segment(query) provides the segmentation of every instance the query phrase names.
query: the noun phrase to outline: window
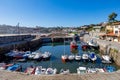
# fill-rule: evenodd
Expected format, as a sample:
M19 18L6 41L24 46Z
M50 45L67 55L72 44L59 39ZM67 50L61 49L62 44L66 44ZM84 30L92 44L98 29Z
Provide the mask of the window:
M118 26L115 26L115 28L118 28Z
M118 31L115 31L115 34L118 34Z

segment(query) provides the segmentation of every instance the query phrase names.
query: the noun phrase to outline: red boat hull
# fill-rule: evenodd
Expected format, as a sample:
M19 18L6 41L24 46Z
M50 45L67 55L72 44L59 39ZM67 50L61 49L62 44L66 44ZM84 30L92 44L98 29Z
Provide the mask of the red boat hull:
M87 49L87 45L82 45L82 49L85 50Z

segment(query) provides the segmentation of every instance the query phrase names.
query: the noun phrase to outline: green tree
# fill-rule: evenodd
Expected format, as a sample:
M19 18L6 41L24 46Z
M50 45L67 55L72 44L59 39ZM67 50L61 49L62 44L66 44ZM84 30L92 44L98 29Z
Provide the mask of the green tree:
M112 13L108 16L108 21L111 22L115 22L116 20L115 19L117 16L118 15L114 12Z
M101 27L101 31L100 29L101 32L105 32L106 27Z
M93 30L93 26L90 26L84 30L88 31L92 31Z

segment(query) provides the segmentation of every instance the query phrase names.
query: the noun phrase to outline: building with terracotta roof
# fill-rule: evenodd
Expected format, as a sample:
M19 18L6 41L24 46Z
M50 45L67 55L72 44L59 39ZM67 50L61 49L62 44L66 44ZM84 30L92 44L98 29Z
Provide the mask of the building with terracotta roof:
M105 38L113 41L119 38L117 37L120 37L120 22L117 22L113 23L106 25L106 34L102 35L99 36L103 36L102 37L104 40Z

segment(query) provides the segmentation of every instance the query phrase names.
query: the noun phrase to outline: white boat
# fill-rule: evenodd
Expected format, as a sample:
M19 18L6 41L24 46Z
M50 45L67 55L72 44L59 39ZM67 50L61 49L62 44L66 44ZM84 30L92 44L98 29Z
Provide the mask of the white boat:
M75 61L76 59L77 61L81 60L81 56L80 55L76 55L75 57Z
M87 72L87 71L86 67L80 67L78 68L77 69L77 74L82 74Z
M102 59L108 61L112 60L111 59L109 55L102 55Z
M102 59L102 63L104 63L108 64L113 63L111 61L103 60Z
M102 68L96 68L97 72L104 72L106 71Z
M74 60L75 56L73 55L70 55L68 56L68 60L71 60L69 61Z
M42 66L37 66L35 71L35 75L45 75L46 73L46 68L42 68Z
M99 46L96 41L95 42L92 38L91 40L87 42L89 46L91 46L95 48L99 47Z
M75 40L73 40L70 44L70 49L77 49L78 47L78 46Z
M85 52L82 56L83 61L84 60L88 60L89 58L88 54L86 53Z
M28 74L35 74L35 67L31 66L32 67L27 67L25 71L24 72Z
M88 48L88 44L84 42L81 42L81 46L82 50L86 50Z
M46 73L48 75L53 75L57 73L57 69L56 68L52 69L54 68L47 68Z
M6 68L6 63L0 63L0 70L5 70Z
M87 73L96 73L97 72L96 68L88 68L87 71Z
M13 55L19 54L19 51L15 49L16 50L11 50L9 53L5 54L5 56L13 58L15 56Z
M61 57L62 61L67 61L68 59L68 55L62 55Z
M27 61L25 58L23 59L18 59L15 61L19 62L23 62Z
M51 54L50 52L44 52L44 54L42 54L42 58L45 59L45 60L50 58Z
M23 56L23 58L27 59L28 57L31 53L31 51L26 51Z
M38 52L36 52L35 56L32 58L35 60L42 59L42 54Z
M65 38L64 40L64 54L62 55L61 56L62 61L65 62L68 60L68 55L65 54Z
M97 59L97 57L94 52L92 52L89 54L89 58L93 61L96 61Z
M36 52L32 52L32 53L28 55L29 60L30 59L33 59L36 54Z
M69 74L70 72L70 70L68 69L61 69L60 72L60 74Z

